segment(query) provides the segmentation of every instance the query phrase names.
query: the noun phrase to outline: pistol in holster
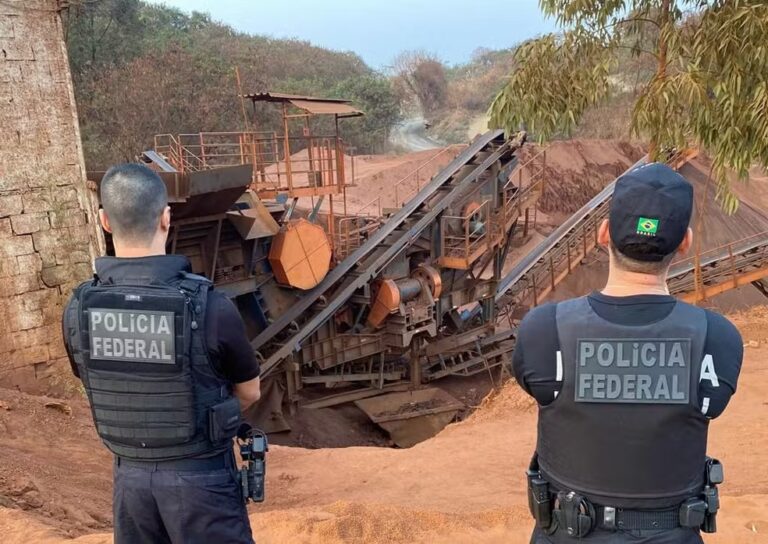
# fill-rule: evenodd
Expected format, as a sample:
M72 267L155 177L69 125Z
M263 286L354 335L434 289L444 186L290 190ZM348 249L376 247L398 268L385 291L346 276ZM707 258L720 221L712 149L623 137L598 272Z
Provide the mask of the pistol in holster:
M237 440L244 465L240 470L239 477L244 502L264 502L265 496L266 454L269 450L266 433L243 423L238 431Z
M719 508L719 494L717 486L724 481L723 465L717 459L707 458L705 465L705 486L701 495L689 499L682 503L680 510L680 524L684 527L698 528L705 533L714 533L717 529L716 518Z

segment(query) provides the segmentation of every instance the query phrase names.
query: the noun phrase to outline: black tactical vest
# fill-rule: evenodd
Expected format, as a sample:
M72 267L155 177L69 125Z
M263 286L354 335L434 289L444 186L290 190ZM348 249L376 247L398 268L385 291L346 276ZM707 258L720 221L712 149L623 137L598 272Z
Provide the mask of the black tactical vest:
M587 297L558 303L556 317L560 349L557 374L563 373L561 391L550 405L540 407L537 452L542 473L556 488L580 492L597 504L627 508L660 508L677 504L702 491L708 426L708 420L699 409L698 388L707 324L705 311L679 301L665 319L648 325L625 326L606 321L593 311Z
M65 322L70 338L71 351L89 399L98 434L113 453L129 460L156 461L209 456L229 449L240 421L239 403L232 394L230 384L218 375L211 364L205 341L205 322L207 295L212 283L202 277L180 272L177 278L164 282L149 283L146 278L129 280L122 278L116 283L95 280L81 285L76 291Z

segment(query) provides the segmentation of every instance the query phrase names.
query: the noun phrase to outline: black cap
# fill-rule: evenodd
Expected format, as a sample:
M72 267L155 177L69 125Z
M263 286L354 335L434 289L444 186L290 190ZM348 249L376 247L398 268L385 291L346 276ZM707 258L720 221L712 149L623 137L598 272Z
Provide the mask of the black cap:
M639 261L658 262L678 248L685 237L690 222L693 206L693 187L685 178L664 164L652 163L637 168L620 177L616 183L610 207L609 223L611 240L618 251L630 258Z

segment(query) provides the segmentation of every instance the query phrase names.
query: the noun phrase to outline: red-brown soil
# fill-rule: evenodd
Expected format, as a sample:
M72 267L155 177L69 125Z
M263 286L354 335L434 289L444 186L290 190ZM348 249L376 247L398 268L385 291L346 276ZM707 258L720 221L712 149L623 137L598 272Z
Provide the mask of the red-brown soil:
M531 525L525 502L523 473L535 439L536 407L512 381L465 421L451 425L434 438L407 450L359 447L315 450L275 446L269 454L267 503L249 508L256 541L266 544L290 542L312 544L359 543L526 543ZM61 543L69 535L84 535L78 543L107 543L110 512L111 462L92 430L89 411L83 402L74 402L72 416L44 407L46 399L0 390L0 401L12 409L2 409L1 422L10 431L0 434L0 533L4 544ZM718 519L719 532L705 540L712 543L768 542L768 519L762 506L768 495L768 402L768 346L768 307L735 316L749 346L738 391L725 415L711 424L710 451L726 464L726 483L722 486L723 508Z

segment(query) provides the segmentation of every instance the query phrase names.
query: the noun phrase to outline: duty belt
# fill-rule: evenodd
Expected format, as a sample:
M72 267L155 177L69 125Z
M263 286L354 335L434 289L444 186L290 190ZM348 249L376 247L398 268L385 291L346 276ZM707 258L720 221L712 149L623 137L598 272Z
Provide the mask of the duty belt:
M708 458L705 465L705 485L701 494L690 498L675 507L649 510L635 510L595 504L578 492L570 490L560 490L551 485L542 475L539 469L537 456L534 456L527 474L529 507L538 527L548 535L560 530L575 538L583 538L596 528L611 531L671 530L680 527L695 528L707 533L716 532L716 517L719 507L717 485L723 481L723 467L717 460Z
M630 510L605 506L595 506L595 511L597 522L597 527L608 530L670 530L681 526L680 521L679 507L662 510Z
M151 471L173 470L176 471L204 471L231 468L235 466L234 455L231 450L210 457L202 458L192 458L163 461L144 461L127 459L119 456L115 456L115 462L117 466L125 466L129 467L140 468Z

